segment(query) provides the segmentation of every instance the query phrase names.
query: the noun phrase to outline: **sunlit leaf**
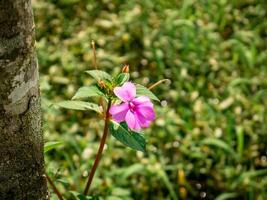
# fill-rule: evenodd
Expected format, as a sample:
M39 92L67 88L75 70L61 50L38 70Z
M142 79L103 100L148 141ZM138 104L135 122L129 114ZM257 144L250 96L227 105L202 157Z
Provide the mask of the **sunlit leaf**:
M236 193L224 193L222 194L215 198L217 199L214 200L223 200L232 199L236 199L237 195Z
M54 141L52 142L48 142L44 144L44 153L48 153L47 152L60 146L64 143L60 141Z
M81 101L73 101L67 100L69 101L63 101L56 104L57 106L68 109L79 110L85 111L88 110L92 110L97 112L100 113L102 112L102 107L101 107L94 103L92 103Z
M100 70L89 70L85 72L92 76L95 80L101 80L103 79L112 80L111 74L110 76L107 72Z
M137 84L136 87L136 95L139 96L146 96L153 100L160 101L155 95L154 93L153 93L147 88L141 85Z
M96 86L84 86L80 88L79 88L75 95L74 95L72 99L74 100L78 99L82 99L90 97L99 96L105 95L99 90L100 89Z

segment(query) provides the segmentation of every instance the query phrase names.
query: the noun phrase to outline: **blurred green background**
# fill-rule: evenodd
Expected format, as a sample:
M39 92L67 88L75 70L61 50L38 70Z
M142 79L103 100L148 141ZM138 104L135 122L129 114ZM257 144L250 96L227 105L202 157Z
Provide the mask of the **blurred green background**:
M92 68L92 58L91 39L96 41L99 68L111 74L117 74L125 63L130 65L132 80L143 85L148 85L164 78L171 79L171 84L162 84L154 90L162 101L156 105L157 119L151 128L144 130L147 141L147 153L136 152L122 145L110 136L91 189L91 194L99 195L108 200L136 200L221 199L230 199L267 200L267 10L267 0L123 0L33 0L37 37L37 48L41 75L40 80L43 101L44 127L45 141L64 141L62 146L49 152L45 157L47 169L66 198L70 198L68 191L82 191L90 168L94 160L102 132L103 124L96 114L55 109L51 104L63 100L70 99L79 87L93 83L93 80L83 72Z

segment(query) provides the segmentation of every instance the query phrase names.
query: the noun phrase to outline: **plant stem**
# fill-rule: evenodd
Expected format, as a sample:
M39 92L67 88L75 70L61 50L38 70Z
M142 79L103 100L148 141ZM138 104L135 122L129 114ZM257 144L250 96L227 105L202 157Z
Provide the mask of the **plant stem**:
M147 88L150 90L151 90L155 87L164 82L169 81L171 80L168 79L163 79L155 83L149 87Z
M86 186L83 194L86 196L87 195L91 185L94 175L98 165L101 158L101 157L104 147L108 133L109 114L109 110L111 105L111 100L109 100L105 116L105 123L103 133L103 135L101 139L99 148L92 168L90 172Z
M96 52L95 43L92 39L91 45L92 43L93 53L93 64L95 69L97 70L97 65L96 56Z
M46 172L45 171L45 175L47 180L51 186L53 190L56 194L59 200L64 200L62 195L59 191L55 185L52 180Z

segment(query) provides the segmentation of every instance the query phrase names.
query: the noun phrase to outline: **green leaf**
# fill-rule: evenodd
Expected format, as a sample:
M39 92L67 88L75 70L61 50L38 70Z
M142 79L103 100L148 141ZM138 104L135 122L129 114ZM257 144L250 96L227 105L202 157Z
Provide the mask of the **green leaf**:
M86 196L82 194L75 191L70 191L71 196L74 198L76 199L74 200L99 200L99 197L97 196Z
M116 78L116 83L119 85L121 85L129 80L130 76L129 73L120 73Z
M145 152L146 148L146 142L144 137L139 133L129 130L126 124L127 123L120 123L120 124L114 121L110 121L109 128L110 131L113 136L122 143L127 146L135 150Z
M236 87L242 85L249 85L253 83L254 82L250 79L246 78L237 78L235 79L229 83L229 85L227 87L228 90L232 90Z
M46 153L51 150L57 147L62 145L64 143L59 141L55 141L53 142L49 142L45 143L44 148L44 153Z
M231 186L232 189L236 188L239 185L243 182L245 181L243 180L250 180L250 181L254 178L261 176L266 176L267 174L267 169L258 169L260 170L256 170L246 171L244 172L240 175L239 175L238 179L233 182Z
M222 194L218 196L217 196L215 200L224 200L236 198L238 195L235 193L224 193Z
M57 106L68 109L79 110L85 111L86 110L92 110L97 112L100 113L102 112L102 107L98 106L97 104L81 101L73 101L67 100L69 101L63 101L56 104Z
M73 100L86 98L96 96L100 96L104 95L99 89L97 86L84 86L80 88L79 88L75 95L72 98Z
M121 188L119 187L115 187L113 188L112 189L112 194L113 196L124 197L130 196L130 192L131 193L128 189Z
M108 200L124 200L124 199L117 196L109 196L105 199Z
M154 93L153 93L147 88L141 85L137 84L136 87L136 92L137 96L146 96L153 100L160 101L155 95Z
M169 191L169 193L173 200L178 200L178 197L176 193L173 185L170 180L168 175L167 174L165 170L161 169L160 169L158 170L157 171L157 177L160 177L161 178L163 182L166 186Z
M238 158L237 154L235 152L228 144L223 141L219 139L211 138L206 138L208 139L204 139L201 143L206 145L218 147L217 148L223 149L225 152L230 153L228 154L236 159Z
M141 163L137 163L130 166L127 166L126 168L122 170L120 176L124 178L125 179L126 179L130 176L136 173L141 172L144 170L144 165L140 164Z
M85 72L92 76L95 80L104 80L102 79L107 80L112 80L112 78L109 74L104 71L100 70L89 70Z

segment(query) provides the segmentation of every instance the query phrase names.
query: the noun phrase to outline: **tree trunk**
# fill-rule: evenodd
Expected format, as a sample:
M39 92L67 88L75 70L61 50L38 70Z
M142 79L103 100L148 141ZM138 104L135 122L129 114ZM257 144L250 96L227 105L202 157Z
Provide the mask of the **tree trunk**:
M43 139L41 128L40 96L38 82L38 68L36 56L34 48L35 41L34 34L34 27L32 9L30 0L0 0L0 200L41 200L48 199L46 182L44 174Z

